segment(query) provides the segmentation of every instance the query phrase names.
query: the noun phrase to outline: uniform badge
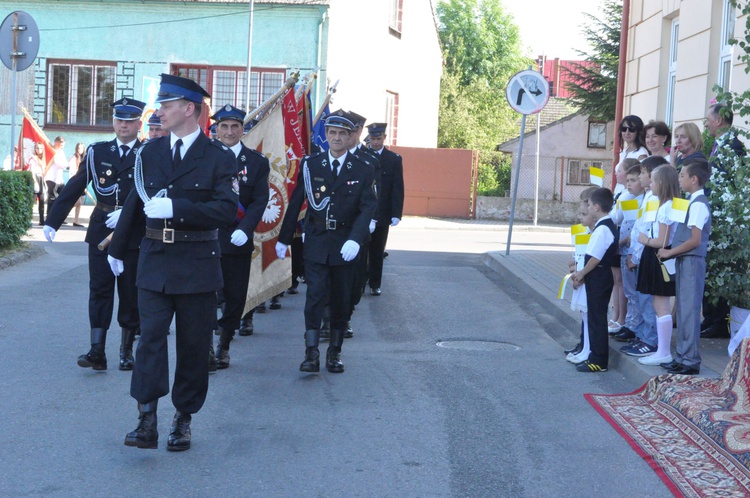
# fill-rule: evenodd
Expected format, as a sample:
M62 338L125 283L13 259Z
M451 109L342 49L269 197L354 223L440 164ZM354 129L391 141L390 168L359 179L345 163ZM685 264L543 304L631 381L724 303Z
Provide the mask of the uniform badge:
M248 178L248 177L243 175L242 177L242 181L245 182L247 182Z
M115 145L111 145L110 150L112 152L114 152L116 150L116 146Z
M224 109L226 110L224 111L230 112L232 110L232 106L229 104L227 104Z
M317 191L314 195L315 198L318 199L320 198L320 193L317 193Z
M109 169L105 171L105 173L107 176L111 176L112 175L112 171L113 170Z
M232 189L235 194L239 194L239 183L237 178L233 178L232 185Z
M102 184L103 184L107 181L106 180L104 177L100 177L99 179L99 183Z
M243 162L247 161L246 160L246 156L244 154L240 156L240 160Z
M128 105L128 100L125 98L123 98L122 101L122 105Z
M326 186L324 185L322 186L321 186L320 190L321 192L325 192L326 190Z

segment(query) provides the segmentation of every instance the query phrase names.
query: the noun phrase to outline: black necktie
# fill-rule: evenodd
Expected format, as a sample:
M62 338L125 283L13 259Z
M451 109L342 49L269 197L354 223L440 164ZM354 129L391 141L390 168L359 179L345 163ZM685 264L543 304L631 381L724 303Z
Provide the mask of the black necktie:
M123 158L127 156L129 149L130 148L126 145L121 145L120 148L122 152L120 157Z
M173 166L174 170L178 169L181 163L181 157L180 148L182 144L182 140L178 139L175 143L174 148L173 162Z
M334 180L336 180L338 176L338 169L340 165L340 162L336 159L334 159L332 163L332 171Z

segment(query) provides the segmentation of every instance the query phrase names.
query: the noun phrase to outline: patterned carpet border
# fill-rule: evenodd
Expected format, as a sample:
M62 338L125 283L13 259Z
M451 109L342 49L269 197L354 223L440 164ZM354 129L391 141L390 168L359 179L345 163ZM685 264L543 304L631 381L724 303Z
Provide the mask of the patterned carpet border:
M750 339L746 339L732 358L721 379L707 379L678 375L662 375L654 378L632 393L611 395L589 394L583 395L591 404L649 465L675 496L696 497L750 497L750 382L750 365L748 361L750 350Z

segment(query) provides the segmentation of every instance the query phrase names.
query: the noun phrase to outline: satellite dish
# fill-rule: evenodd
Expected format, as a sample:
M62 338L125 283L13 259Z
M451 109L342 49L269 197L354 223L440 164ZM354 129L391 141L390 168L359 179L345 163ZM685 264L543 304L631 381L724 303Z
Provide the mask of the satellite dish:
M6 67L12 70L21 71L26 70L34 61L39 51L39 30L34 20L28 13L21 11L15 11L8 15L0 26L0 59Z

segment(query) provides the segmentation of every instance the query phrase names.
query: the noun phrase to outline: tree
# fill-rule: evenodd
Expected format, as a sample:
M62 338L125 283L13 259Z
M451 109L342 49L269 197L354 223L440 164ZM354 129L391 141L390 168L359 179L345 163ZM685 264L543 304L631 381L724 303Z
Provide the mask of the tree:
M603 0L602 17L598 18L591 14L585 13L590 22L584 28L585 37L591 48L591 52L576 51L588 64L575 64L571 70L566 69L570 77L568 88L572 94L571 101L582 111L595 118L605 121L614 121L617 98L617 85L622 14L622 3L617 0Z
M511 76L529 63L521 55L520 34L511 16L504 11L499 0L442 0L437 7L440 39L443 46L444 70L441 86L438 143L439 147L494 149L496 145L513 134L517 117L506 102L504 88Z

